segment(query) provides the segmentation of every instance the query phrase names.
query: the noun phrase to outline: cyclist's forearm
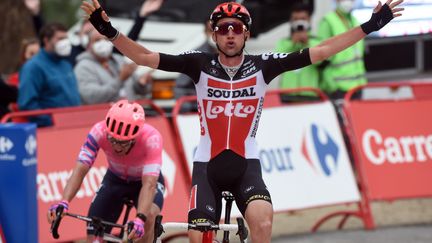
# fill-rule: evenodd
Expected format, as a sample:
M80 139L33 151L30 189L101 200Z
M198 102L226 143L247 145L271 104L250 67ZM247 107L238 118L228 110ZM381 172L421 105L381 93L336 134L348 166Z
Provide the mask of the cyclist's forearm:
M135 62L136 64L146 66L153 68L157 68L159 64L159 54L151 51L146 48L138 43L134 41L122 34L120 34L113 42L116 48L123 54Z
M63 200L67 200L69 202L74 198L80 188L82 183L85 176L88 172L90 168L90 167L79 162L78 161L77 165L73 171L67 183L63 193Z
M138 203L137 213L142 213L146 215L148 215L149 212L154 199L156 188L156 179L149 181L143 181L139 196Z
M353 45L357 42L364 38L366 35L359 26L353 29L324 41L318 45L314 47L310 48L310 56L312 63L316 63L325 60L343 50Z

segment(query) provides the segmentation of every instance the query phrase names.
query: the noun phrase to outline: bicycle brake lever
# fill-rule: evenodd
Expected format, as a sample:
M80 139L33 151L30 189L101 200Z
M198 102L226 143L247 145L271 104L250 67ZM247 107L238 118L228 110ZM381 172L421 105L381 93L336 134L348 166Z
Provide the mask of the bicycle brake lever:
M237 219L238 228L238 232L235 234L239 235L240 241L243 243L247 238L248 234L248 230L246 226L245 225L243 218L239 217Z
M154 238L153 243L157 243L157 239L165 232L163 228L162 221L163 216L161 215L157 215L155 221Z
M133 222L129 222L127 225L127 238L132 231L134 227L134 223ZM131 239L127 239L127 243L133 243L133 240Z
M54 239L58 239L59 238L58 229L59 226L62 218L63 210L64 212L64 207L60 205L59 205L56 210L56 217L54 221L52 222L51 226L51 230L50 230Z

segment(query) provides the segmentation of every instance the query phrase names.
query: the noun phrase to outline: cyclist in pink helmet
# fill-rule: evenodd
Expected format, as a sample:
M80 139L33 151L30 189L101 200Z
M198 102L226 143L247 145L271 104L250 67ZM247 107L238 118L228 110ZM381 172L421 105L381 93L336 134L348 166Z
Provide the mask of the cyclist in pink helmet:
M145 115L143 107L136 103L131 103L126 100L119 100L109 110L104 121L97 122L90 131L78 157L78 162L64 190L62 200L50 207L47 220L51 223L55 216L55 210L61 204L67 211L69 207L69 202L73 199L80 188L84 178L96 160L99 149L103 150L106 156L108 164L108 170L90 207L88 217L94 216L110 222L117 222L122 210L125 197L133 201L138 215L133 219L134 231L128 236L141 242L149 243L153 241L154 219L161 212L163 204L164 179L160 171L162 160L162 138L159 132L153 127L145 122ZM88 225L87 230L88 240L92 240L93 229ZM106 229L107 233L112 229Z
M100 5L98 0L92 0L92 4L84 0L81 7L89 17L90 21L97 30L111 40L117 49L138 64L165 71L182 73L187 75L194 81L197 97L200 122L200 141L195 153L192 173L191 198L187 220L192 223L201 222L209 222L218 223L221 217L221 191L229 191L234 195L237 206L247 222L250 229L252 243L269 243L271 239L273 212L271 197L262 177L260 157L256 137L265 97L266 90L272 80L286 71L293 71L323 61L355 44L372 32L381 29L394 18L401 16L404 9L399 6L404 0L388 0L384 3L378 2L370 19L363 24L322 42L316 46L289 53L265 53L258 55L251 55L244 52L245 44L250 37L251 18L245 7L240 4L232 2L224 3L216 7L211 16L213 29L212 40L217 44L218 53L207 53L194 50L175 55L153 51L129 39L112 26L106 13ZM191 242L199 242L199 238L191 238Z

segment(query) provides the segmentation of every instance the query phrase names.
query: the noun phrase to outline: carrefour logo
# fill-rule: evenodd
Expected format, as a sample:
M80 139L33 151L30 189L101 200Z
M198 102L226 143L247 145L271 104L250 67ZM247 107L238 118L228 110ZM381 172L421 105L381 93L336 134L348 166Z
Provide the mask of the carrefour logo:
M37 147L37 143L35 137L33 135L29 135L27 139L25 144L25 148L28 154L30 155L34 155L36 151Z
M309 164L316 172L321 171L327 176L329 176L337 170L340 151L339 147L326 129L320 128L315 124L310 125L310 135L311 136L304 135L301 147L303 156ZM315 160L318 163L314 163Z
M10 151L13 147L14 145L10 139L6 137L2 136L0 138L0 153L6 153Z

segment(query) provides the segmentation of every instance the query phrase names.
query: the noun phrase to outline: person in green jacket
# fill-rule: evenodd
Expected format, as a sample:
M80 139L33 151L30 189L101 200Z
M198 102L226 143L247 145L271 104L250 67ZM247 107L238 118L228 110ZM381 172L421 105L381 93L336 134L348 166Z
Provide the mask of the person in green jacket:
M353 88L367 83L365 66L364 63L364 40L361 40L352 46L328 59L329 63L324 69L322 75L323 79L321 88L333 99L342 99L347 91ZM355 3L355 0L336 0L337 4L336 10L324 16L319 25L318 32L318 37L321 39L328 39L347 31L359 25L358 21L351 13ZM361 93L357 93L357 97L360 97Z
M311 9L306 5L302 3L298 3L291 8L290 23L290 37L281 39L276 43L275 52L290 53L309 47L318 45L321 41L310 33L311 21ZM282 89L308 87L319 88L319 75L318 64L314 64L292 71L283 73L280 77L279 87ZM301 92L283 96L285 100L292 101L298 101L315 99L317 93L304 91L306 92Z

